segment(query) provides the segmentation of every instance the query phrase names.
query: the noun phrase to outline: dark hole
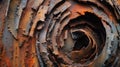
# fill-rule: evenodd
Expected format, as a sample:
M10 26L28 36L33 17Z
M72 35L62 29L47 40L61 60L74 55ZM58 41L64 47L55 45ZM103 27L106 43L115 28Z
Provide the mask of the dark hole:
M88 21L83 24L80 24L76 25L73 27L72 28L80 29L83 28L88 27L93 30L94 33L96 34L92 34L96 36L94 37L98 40L96 40L98 47L98 54L100 54L102 49L103 49L104 45L105 45L106 37L106 32L104 27L101 21L101 19L94 14L92 13L86 12L85 15L83 15L71 20L69 24L71 25L77 23L75 22L80 23L82 22L80 21Z
M89 40L87 36L82 32L75 32L72 34L77 37L75 40L76 41L74 45L73 50L79 50L84 47L87 47L89 43ZM76 34L77 35L75 35L75 34Z

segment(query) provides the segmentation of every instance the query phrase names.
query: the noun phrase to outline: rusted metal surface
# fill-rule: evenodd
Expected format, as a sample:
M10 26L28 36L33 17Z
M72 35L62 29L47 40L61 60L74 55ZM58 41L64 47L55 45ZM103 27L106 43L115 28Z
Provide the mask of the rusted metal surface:
M16 28L18 28L19 20L19 16L18 11L19 13L18 8L18 7L20 3L19 4L20 0L14 1L16 0L11 0L13 1L10 1L9 9L10 8L8 11L8 14L7 18L8 20L7 21L8 25L8 29L12 34L14 37L15 38L17 38L17 32ZM17 19L16 20L16 18L17 18Z
M0 54L0 67L120 67L120 1L118 0L0 0Z

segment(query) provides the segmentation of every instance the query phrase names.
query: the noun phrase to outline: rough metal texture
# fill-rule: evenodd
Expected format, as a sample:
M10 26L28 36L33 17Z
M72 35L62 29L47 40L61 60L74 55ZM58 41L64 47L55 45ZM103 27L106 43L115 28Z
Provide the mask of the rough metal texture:
M120 0L0 0L0 67L120 67Z

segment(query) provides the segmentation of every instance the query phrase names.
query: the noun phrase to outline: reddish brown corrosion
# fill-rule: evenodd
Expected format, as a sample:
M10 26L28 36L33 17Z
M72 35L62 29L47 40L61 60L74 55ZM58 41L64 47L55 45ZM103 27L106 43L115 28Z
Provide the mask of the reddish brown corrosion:
M0 67L120 67L120 1L118 0L0 0Z

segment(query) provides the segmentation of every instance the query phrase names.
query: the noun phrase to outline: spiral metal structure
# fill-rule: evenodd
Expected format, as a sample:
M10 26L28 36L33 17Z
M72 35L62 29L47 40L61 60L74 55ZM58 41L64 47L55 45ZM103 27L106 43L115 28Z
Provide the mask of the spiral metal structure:
M0 0L0 54L0 67L120 67L120 1L118 0Z

